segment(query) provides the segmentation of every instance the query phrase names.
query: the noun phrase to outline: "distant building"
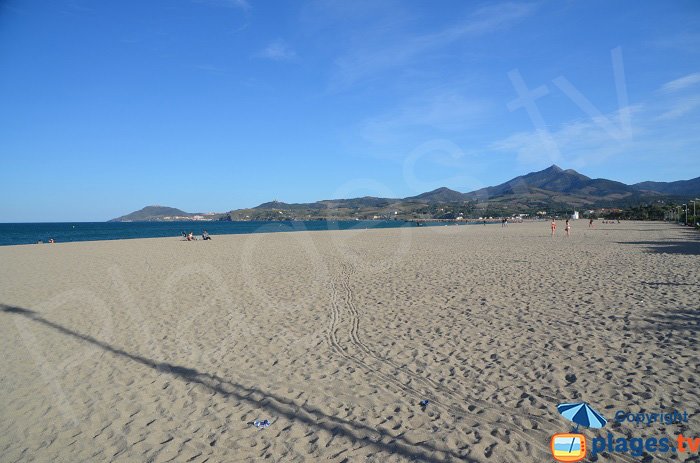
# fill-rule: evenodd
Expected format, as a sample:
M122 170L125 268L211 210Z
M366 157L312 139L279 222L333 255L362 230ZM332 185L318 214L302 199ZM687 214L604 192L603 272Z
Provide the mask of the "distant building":
M574 211L571 217L572 220L578 220L579 218L579 213L578 211Z

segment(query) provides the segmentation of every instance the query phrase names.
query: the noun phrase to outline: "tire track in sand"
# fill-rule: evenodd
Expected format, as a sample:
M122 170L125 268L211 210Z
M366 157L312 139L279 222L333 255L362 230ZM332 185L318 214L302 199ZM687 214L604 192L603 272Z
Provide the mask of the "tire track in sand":
M560 428L561 423L552 418L526 414L519 410L489 402L472 396L460 395L441 384L404 368L395 362L377 354L360 338L360 313L356 306L354 292L350 283L355 270L351 264L341 263L341 270L338 276L331 276L330 282L331 290L331 319L328 336L331 347L344 358L395 388L399 392L417 401L429 397L431 402L452 416L475 425L489 422L503 428L507 434L505 438L492 434L505 444L509 444L508 432L522 438L524 445L530 445L549 455L550 450L548 446L534 440L521 429L521 425L513 420L503 421L508 417L518 417L541 425L546 424ZM371 365L342 346L338 338L338 333L341 329L343 314L348 314L350 344L366 355L374 359L379 364ZM426 390L421 392L381 370L381 365L385 365L408 376ZM432 391L439 391L457 404L448 404L437 398ZM622 461L635 462L633 459L620 455ZM466 408L460 404L465 401L472 402ZM473 404L479 404L480 410Z
M349 361L363 369L369 374L378 378L384 382L385 388L391 391L391 386L399 393L418 401L425 397L427 393L422 393L369 364L359 357L352 354L340 344L337 334L340 329L342 318L342 313L350 313L350 338L352 344L375 359L381 364L387 364L394 367L391 363L373 353L361 340L359 336L359 313L353 301L354 296L349 282L351 273L348 266L344 266L339 278L331 278L331 317L328 335L329 342L334 351ZM444 403L430 394L433 405L445 410L454 417L458 417L474 426L481 424L483 420L477 419L465 409L452 406ZM526 446L532 444L530 438L517 428L512 429L511 425L495 418L494 422L507 429L506 433L511 432L521 437ZM547 452L548 448L543 445L534 444L540 451ZM425 384L426 379L411 373L411 378L418 379ZM509 440L506 435L506 439L498 437L501 442L507 444ZM341 307L341 302L348 309L344 312ZM498 413L499 418L503 415Z

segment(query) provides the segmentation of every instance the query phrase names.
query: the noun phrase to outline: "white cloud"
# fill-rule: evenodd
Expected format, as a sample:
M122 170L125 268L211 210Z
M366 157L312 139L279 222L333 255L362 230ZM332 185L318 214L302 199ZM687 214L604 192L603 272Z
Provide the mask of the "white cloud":
M250 5L247 0L227 0L235 6L239 8L246 9L250 9Z
M369 75L407 64L420 55L440 47L446 46L462 38L483 35L502 29L531 14L535 8L534 4L503 3L480 8L475 11L463 22L430 34L405 37L401 36L385 46L377 46L378 40L374 38L371 45L360 49L356 49L351 53L338 59L336 63L336 70L333 77L334 87L346 87Z
M211 5L225 7L233 8L237 8L243 10L248 10L252 8L247 0L195 0L196 2L203 3L207 3Z
M666 120L673 120L681 117L691 112L700 106L700 95L694 95L694 96L677 101L672 107L661 114L661 115L656 118L661 121Z
M527 164L540 164L544 161L570 164L571 160L563 160L561 153L564 152L568 154L584 146L599 145L603 134L590 124L571 124L558 131L543 133L539 131L514 133L506 138L492 143L490 148L496 151L515 152L520 163Z
M700 83L700 73L693 73L666 83L659 90L666 93L671 93L679 91Z
M658 38L647 43L654 47L664 49L670 49L692 54L697 54L700 49L700 34L695 32L680 32L680 33L670 36Z
M511 25L513 23L531 14L535 8L535 4L511 3L502 3L483 7L475 11L466 23L453 29L452 33L458 37L469 34L477 35L489 33Z
M536 130L516 132L487 146L487 150L495 153L514 154L520 164L531 166L542 166L553 161L577 169L606 162L615 157L632 161L646 156L657 157L662 154L672 159L690 152L696 152L700 137L697 131L690 128L697 123L697 116L689 115L687 123L680 124L675 120L689 113L700 106L700 94L680 101L666 101L655 98L644 104L628 107L633 120L630 130L621 132L625 137L615 136L593 119L571 121L548 130L544 135ZM611 121L619 120L620 110L604 116ZM554 157L551 153L556 153L558 157Z
M261 57L272 60L279 61L287 61L296 58L296 52L287 44L283 41L279 40L276 40L267 45L259 54Z
M640 126L634 126L628 131L623 132L625 137L614 136L596 121L592 120L571 121L563 124L557 129L544 132L538 130L517 132L503 139L494 142L488 147L494 151L515 153L519 162L528 165L541 165L547 162L560 162L565 165L580 167L596 162L618 153L624 152L635 139L642 132ZM605 116L609 120L619 120L619 111ZM641 111L641 106L626 108L632 113Z
M375 19L382 17L391 16L393 20L397 15L402 16L401 10L404 5L398 0L385 0L381 1L371 0L357 0L349 1L327 0L312 0L305 2L302 6L301 19L305 28L310 28L314 29L331 25L335 25L340 23L345 24L358 20Z
M694 73L666 83L660 87L656 96L634 106L630 106L606 115L589 113L589 119L569 121L543 130L527 130L514 133L487 146L490 151L515 155L520 163L527 165L541 165L553 161L577 168L599 163L614 156L634 159L642 153L666 153L670 156L676 153L694 151L700 137L692 127L697 125L697 114L690 114L700 106L700 93L679 98L672 94L700 83L700 73ZM621 116L627 111L630 119L634 116L634 122L627 129ZM572 99L571 93L558 85ZM682 125L676 120L685 116ZM575 101L580 107L581 101Z
M371 143L380 145L393 143L410 137L411 133L419 129L426 128L446 132L459 132L467 129L488 111L487 103L483 100L467 98L455 91L444 91L434 92L412 99L392 110L376 116L365 119L360 125L361 137Z

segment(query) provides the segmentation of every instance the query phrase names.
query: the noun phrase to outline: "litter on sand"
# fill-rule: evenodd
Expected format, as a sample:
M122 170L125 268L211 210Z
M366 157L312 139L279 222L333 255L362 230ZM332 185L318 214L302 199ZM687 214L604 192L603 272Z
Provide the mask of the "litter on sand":
M269 420L265 419L266 420L255 420L253 423L254 426L260 429L263 429L269 427L271 424Z

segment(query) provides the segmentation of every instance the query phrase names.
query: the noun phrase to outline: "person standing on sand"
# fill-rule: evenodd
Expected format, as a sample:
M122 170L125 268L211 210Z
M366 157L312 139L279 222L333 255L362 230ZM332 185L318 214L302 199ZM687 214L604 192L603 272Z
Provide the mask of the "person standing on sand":
M556 229L556 220L554 219L552 219L551 226L551 236L554 236Z
M593 226L593 221L592 217L589 221L589 228L592 228Z
M570 232L571 226L568 218L566 221L565 228L566 236L568 237L570 236Z

